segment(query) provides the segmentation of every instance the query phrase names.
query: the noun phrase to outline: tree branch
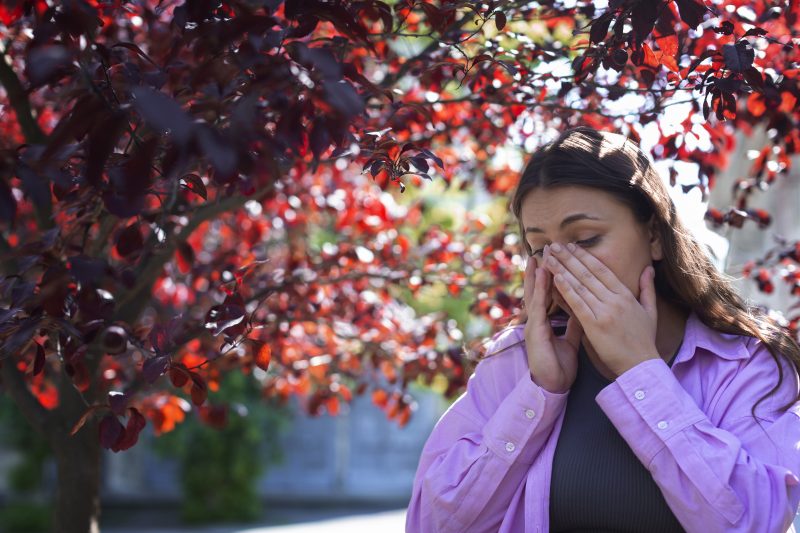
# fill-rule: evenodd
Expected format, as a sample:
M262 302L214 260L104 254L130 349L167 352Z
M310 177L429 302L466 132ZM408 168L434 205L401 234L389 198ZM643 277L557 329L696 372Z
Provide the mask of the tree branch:
M26 141L31 144L43 143L46 139L45 134L35 119L28 99L27 94L15 72L9 64L9 59L4 50L0 50L0 82L4 87L7 93L9 101L16 114L17 120L21 128Z
M17 121L21 128L27 144L43 144L48 138L34 117L26 91L10 64L10 60L4 49L0 49L0 83L5 88L10 105L15 112ZM53 227L52 212L52 204L48 201L45 205L34 204L37 223L41 229L49 229Z
M239 208L250 200L260 200L272 190L272 186L268 186L256 195L250 197L246 196L232 196L213 203L204 204L195 210L195 214L184 228L163 248L150 256L149 260L142 270L137 275L138 283L120 299L117 308L117 312L114 320L132 322L138 317L151 298L151 289L153 284L165 265L172 257L177 249L178 243L186 241L200 224L224 213Z

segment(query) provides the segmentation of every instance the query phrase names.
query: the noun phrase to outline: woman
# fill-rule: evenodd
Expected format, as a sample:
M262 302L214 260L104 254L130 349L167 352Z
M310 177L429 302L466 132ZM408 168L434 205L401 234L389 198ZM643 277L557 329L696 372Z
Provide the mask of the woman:
M800 390L800 346L787 334L741 300L677 218L668 191L645 155L627 138L583 127L566 131L553 142L534 153L513 196L512 207L528 257L524 281L524 311L519 324L499 332L468 383L467 390L440 419L423 449L407 514L407 532L686 531L783 532L790 528L800 497Z

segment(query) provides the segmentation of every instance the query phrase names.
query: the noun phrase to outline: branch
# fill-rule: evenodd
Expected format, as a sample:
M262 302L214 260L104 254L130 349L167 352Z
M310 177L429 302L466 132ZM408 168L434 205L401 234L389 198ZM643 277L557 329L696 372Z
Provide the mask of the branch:
M177 248L177 243L186 241L200 224L224 213L239 208L250 200L259 200L271 192L273 186L267 186L259 194L252 196L233 196L220 200L215 203L206 203L195 210L195 214L186 226L165 247L151 255L148 261L137 275L138 283L120 299L117 308L117 312L114 320L132 322L137 318L150 300L152 285L160 274L164 266L173 256Z
M4 50L0 50L0 81L6 90L10 104L14 110L26 141L30 144L39 144L45 142L46 138L45 134L35 119L25 90L16 74L9 64L10 60Z
M383 88L391 88L408 72L409 72L414 64L423 58L427 56L440 47L440 39L433 38L432 42L421 51L420 53L404 62L394 75L386 77L380 85ZM461 29L464 24L470 20L473 20L473 17L465 14L444 31L444 36L450 33Z
M47 136L41 128L34 117L27 94L18 77L10 65L10 59L6 54L4 49L0 49L0 83L5 88L10 105L15 112L17 121L28 144L42 144L46 142ZM53 227L52 212L52 204L48 201L45 205L35 204L35 213L38 226L42 229L49 229Z

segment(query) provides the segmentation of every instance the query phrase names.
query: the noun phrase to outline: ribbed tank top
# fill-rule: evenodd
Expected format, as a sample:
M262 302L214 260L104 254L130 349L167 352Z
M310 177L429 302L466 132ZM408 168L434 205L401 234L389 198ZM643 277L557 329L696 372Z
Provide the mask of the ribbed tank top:
M596 395L611 382L600 374L590 361L581 344L578 355L579 360L576 380L570 390L563 422L553 460L550 496L550 532L684 532L668 505L648 470L644 467L595 401Z

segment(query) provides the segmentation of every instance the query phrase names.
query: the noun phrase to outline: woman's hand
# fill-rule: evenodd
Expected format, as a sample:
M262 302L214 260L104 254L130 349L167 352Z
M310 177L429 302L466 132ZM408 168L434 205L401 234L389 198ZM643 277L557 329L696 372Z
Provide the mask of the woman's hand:
M539 267L535 257L528 257L524 280L524 300L527 319L525 326L525 340L529 367L532 379L538 385L551 392L560 393L566 392L573 385L577 372L577 352L582 335L581 327L575 317L569 317L566 333L561 337L555 337L546 312L551 302L552 274L544 268ZM545 247L544 258L550 254Z
M660 358L655 342L657 327L656 299L653 266L647 266L639 277L640 294L639 301L610 269L587 251L571 243L566 246L553 246L550 250L550 259L545 262L545 267L554 276L555 284L563 298L576 315L592 346L603 363L617 376L639 363L649 359Z

